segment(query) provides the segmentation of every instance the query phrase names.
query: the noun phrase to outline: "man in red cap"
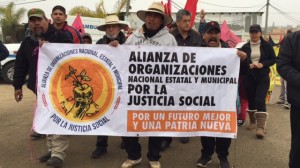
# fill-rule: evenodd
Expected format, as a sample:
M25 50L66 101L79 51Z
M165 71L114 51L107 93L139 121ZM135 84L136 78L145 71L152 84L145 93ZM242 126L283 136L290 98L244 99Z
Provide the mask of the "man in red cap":
M200 167L205 167L212 162L211 158L214 152L215 151L217 152L218 158L220 162L220 168L230 168L230 164L227 158L227 157L229 153L228 151L231 143L231 139L229 138L207 137L202 136L201 139L202 147L201 154L202 152L201 158L197 161L196 165ZM204 29L203 39L202 46L207 47L228 48L228 46L225 42L220 39L221 35L221 31L218 22L214 21L212 21L205 24ZM246 53L245 53L241 51L237 51L237 55L240 57L241 61L240 69L240 73L245 73L248 65L248 61L246 60L247 56Z

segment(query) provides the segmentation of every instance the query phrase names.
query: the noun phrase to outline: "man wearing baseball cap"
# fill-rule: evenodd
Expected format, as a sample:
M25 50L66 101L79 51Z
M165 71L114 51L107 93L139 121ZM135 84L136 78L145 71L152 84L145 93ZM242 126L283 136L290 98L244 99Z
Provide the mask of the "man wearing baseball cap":
M13 84L15 90L14 95L17 102L21 101L23 96L22 87L25 82L25 78L27 75L29 76L27 84L27 87L31 90L36 94L36 78L37 66L38 54L39 46L46 42L61 43L72 43L71 39L68 38L63 32L56 29L50 24L49 24L44 12L42 9L34 8L28 11L28 21L31 33L23 40L16 56L16 60L14 69ZM67 148L69 143L67 137L62 135L47 135L47 143L49 150L46 155L42 156L39 160L42 162L46 162L47 166L59 167L62 166L62 162L66 155L65 151Z
M201 158L197 161L196 165L200 167L205 167L212 162L211 158L214 152L216 151L218 158L220 162L220 168L230 168L230 164L227 158L229 151L228 151L231 143L231 139L229 138L210 137L206 137L202 136L201 139L202 146L201 155L202 153ZM221 30L218 22L214 21L213 21L206 23L204 27L204 32L202 46L207 47L228 48L228 46L225 42L220 39L221 35ZM239 56L241 60L240 70L240 74L245 73L247 68L248 62L246 59L247 58L246 53L245 53L241 51L237 51L237 56Z

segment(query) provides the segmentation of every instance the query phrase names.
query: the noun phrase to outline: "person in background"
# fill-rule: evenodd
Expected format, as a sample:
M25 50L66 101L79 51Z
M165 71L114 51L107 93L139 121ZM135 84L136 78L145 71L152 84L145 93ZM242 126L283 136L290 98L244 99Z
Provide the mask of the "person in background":
M66 20L67 19L66 10L63 6L57 5L58 6L54 6L52 10L51 17L53 21L53 26L57 29L64 31L68 37L72 39L73 42L79 44L77 43L82 43L82 39L80 34L76 29L71 26L69 26Z
M201 35L202 36L203 36L205 32L204 31L204 27L206 23L205 19L205 15L206 15L205 11L202 9L200 12L200 19L198 31Z
M78 31L74 28L68 25L66 21L67 17L65 8L61 6L57 5L58 6L53 7L51 17L53 20L53 26L57 29L58 29L62 31L75 43L82 43L82 39ZM33 138L37 140L45 136L34 131L32 131L33 132L29 135ZM27 33L30 36L31 31L29 27ZM51 23L51 20L47 20L48 23Z
M299 168L300 166L300 125L300 101L299 97L300 93L300 31L289 34L285 37L280 49L279 54L276 61L277 65L277 70L280 75L283 79L287 81L287 97L288 101L291 105L290 114L291 136L291 148L289 158L289 168Z
M118 16L114 15L107 15L105 19L105 24L101 25L96 28L100 31L105 31L106 33L103 37L96 42L96 44L109 44L117 42L118 44L122 44L125 43L126 39L125 35L121 30L128 26L126 25L128 24L121 23L119 20ZM107 153L108 141L108 136L97 136L96 148L92 153L91 157L95 159L98 158ZM123 139L122 137L121 149L125 149L125 144Z
M54 28L48 21L43 10L37 8L33 8L28 11L28 15L29 25L31 32L31 36L27 36L22 42L20 47L16 55L16 60L14 69L13 84L15 90L14 95L17 102L21 101L23 97L22 87L25 82L25 78L27 75L29 76L27 84L27 87L36 94L36 80L37 65L39 46L46 42L55 43L72 43L71 39L63 32ZM39 158L40 162L46 162L47 166L57 167L61 167L63 161L66 156L66 150L69 144L67 136L57 135L47 135L47 143L49 152Z
M279 101L276 102L276 104L280 105L284 105L285 110L286 109L290 109L290 105L287 100L287 93L286 84L287 86L286 80L284 80L281 76L280 79L281 85L280 92ZM285 37L289 34L293 32L290 30L288 30L286 35L285 36ZM282 38L284 39L280 41L279 44L280 45L282 44L285 38Z
M266 97L269 89L270 83L269 73L270 71L269 67L275 64L276 57L273 48L270 43L269 43L262 38L262 33L260 25L256 24L251 25L249 30L250 36L250 41L245 44L241 49L241 51L247 52L247 56L250 61L249 67L249 71L245 77L245 82L244 82L247 94L249 106L248 104L248 111L250 123L247 127L247 129L251 130L256 128L256 134L257 138L262 139L266 134L266 127L268 116L266 105Z
M248 102L247 96L245 88L244 79L246 74L246 70L243 70L241 74L240 72L239 79L239 84L238 88L240 101L240 113L238 113L237 120L237 125L241 127L245 125L246 117L247 116ZM242 43L238 43L235 48L239 50L241 49L241 47L246 43L244 42L240 42Z
M200 34L196 31L190 28L191 14L189 11L182 9L178 11L176 15L176 27L172 30L170 32L175 38L177 42L178 46L201 46L202 38ZM164 150L169 147L172 141L172 139L171 137L167 137L162 139L162 150ZM189 142L189 138L187 137L181 137L180 140L181 143L187 143Z
M231 142L231 138L206 137L202 136L201 139L202 147L201 154L202 154L199 160L197 161L196 165L200 167L205 167L212 162L211 158L215 150L217 154L220 162L219 168L230 168L230 164L227 157L229 154L229 150L228 152ZM225 42L220 39L221 35L221 31L218 22L214 21L213 21L206 23L203 30L204 32L203 38L202 47L210 47L225 48L229 48L229 47ZM241 72L246 70L249 62L247 61L247 57L246 53L241 51L237 51L237 56L239 56L241 60L240 69L240 73L244 73L246 72Z
M0 41L0 62L5 59L9 56L9 52L5 45L4 45L2 41Z
M176 22L174 22L168 26L169 28L169 32L172 32L175 28L176 30L177 26Z
M82 37L83 44L92 44L92 38L90 34L88 33L84 33L83 32Z
M164 6L159 2L153 2L150 7L146 10L141 10L137 11L137 15L139 19L141 19L144 23L141 28L137 30L126 40L125 45L136 45L165 46L177 46L177 43L173 35L170 34L166 26L172 23L172 18L165 14ZM139 141L139 137L124 137L126 151L128 155L127 160L122 164L121 168L130 168L134 166L142 161L141 150L141 146L138 141ZM162 138L160 137L149 137L148 144L148 151L147 156L151 168L161 168L161 165L159 161L160 157L161 146L161 142Z

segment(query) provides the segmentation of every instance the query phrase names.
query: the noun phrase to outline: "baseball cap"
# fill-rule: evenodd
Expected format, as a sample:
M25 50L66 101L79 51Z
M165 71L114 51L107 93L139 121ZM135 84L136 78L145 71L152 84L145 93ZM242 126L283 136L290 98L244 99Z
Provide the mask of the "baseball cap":
M41 18L45 16L45 14L43 10L38 8L33 8L29 10L27 14L29 20L31 17L37 17Z
M204 32L207 32L213 29L215 29L220 32L220 27L218 23L219 22L213 21L206 23L204 27Z
M261 32L261 28L260 25L256 24L254 24L250 26L249 31L250 32L254 31L259 32Z

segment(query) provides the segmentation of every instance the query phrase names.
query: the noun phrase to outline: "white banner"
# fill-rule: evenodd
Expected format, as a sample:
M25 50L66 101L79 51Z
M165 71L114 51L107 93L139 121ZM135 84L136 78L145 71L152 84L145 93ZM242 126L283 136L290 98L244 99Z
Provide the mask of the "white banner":
M46 43L40 50L38 63L37 104L34 126L37 132L45 134L97 135L132 136L172 136L176 137L197 136L207 136L235 138L237 133L236 116L236 100L239 69L239 59L236 55L236 50L232 49L201 47L179 47L127 46L123 45L115 48L107 45L92 45L56 44Z

